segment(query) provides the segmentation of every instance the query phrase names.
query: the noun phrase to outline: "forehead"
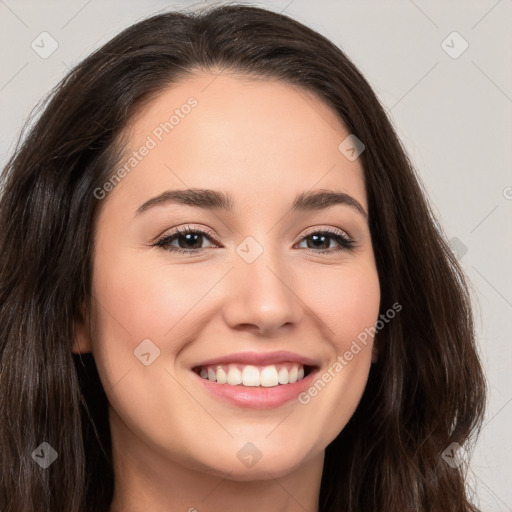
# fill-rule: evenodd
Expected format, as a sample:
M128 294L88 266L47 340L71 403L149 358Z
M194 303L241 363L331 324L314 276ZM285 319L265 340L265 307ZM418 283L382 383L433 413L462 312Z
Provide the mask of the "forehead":
M119 167L127 163L129 171L114 191L116 195L136 192L140 198L160 192L164 189L196 187L214 189L232 189L235 198L247 193L283 200L285 195L294 196L299 192L315 188L333 188L351 193L366 207L362 165L359 160L349 161L338 147L349 133L337 114L313 93L283 81L264 78L251 78L224 72L216 75L204 72L194 74L164 89L140 110L127 129L128 141L124 157Z

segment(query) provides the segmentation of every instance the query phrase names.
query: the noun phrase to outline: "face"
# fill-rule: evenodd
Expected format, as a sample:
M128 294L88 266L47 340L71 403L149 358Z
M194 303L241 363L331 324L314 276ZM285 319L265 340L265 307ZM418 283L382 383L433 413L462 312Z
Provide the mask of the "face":
M90 329L78 324L74 352L92 352L110 405L111 436L134 457L164 461L196 470L240 480L282 475L320 456L353 415L365 387L372 358L373 339L360 337L378 318L380 291L367 218L368 211L361 159L350 159L337 147L350 134L332 111L315 96L280 81L250 79L224 73L217 77L199 73L162 92L130 125L126 159L120 163L116 186L107 184L96 225ZM331 193L314 201L306 198L319 192ZM189 189L204 190L196 195L175 192ZM216 200L225 195L228 205Z

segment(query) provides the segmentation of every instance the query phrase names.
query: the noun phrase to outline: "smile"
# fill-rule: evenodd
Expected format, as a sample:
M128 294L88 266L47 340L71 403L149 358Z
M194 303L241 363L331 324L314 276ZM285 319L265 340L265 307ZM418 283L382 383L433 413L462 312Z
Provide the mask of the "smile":
M275 387L281 385L293 384L303 379L310 372L311 367L299 363L287 362L261 366L250 365L239 363L219 364L196 367L194 371L204 379L221 384L226 384L232 386L261 387Z

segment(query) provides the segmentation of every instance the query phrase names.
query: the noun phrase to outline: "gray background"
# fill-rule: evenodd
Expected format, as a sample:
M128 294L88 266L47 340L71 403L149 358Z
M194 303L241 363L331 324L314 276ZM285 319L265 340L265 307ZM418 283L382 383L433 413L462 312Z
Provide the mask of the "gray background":
M468 483L477 490L475 498L485 512L512 510L512 487L510 483L512 444L509 440L512 411L511 361L512 301L511 271L512 253L512 138L512 0L444 1L397 0L391 1L319 0L284 0L251 2L291 16L323 34L342 48L365 75L389 113L397 131L419 172L435 210L474 287L476 319L482 356L487 371L490 391L489 405L483 430L468 472ZM27 116L39 100L61 79L68 69L127 26L155 12L203 5L212 2L114 1L30 1L0 0L0 39L2 49L0 83L1 122L0 156L3 167ZM30 47L33 41L41 46L42 31L47 31L59 46L53 54L44 59ZM464 39L469 45L466 51L454 58L463 48ZM47 39L44 48L50 49L51 40Z

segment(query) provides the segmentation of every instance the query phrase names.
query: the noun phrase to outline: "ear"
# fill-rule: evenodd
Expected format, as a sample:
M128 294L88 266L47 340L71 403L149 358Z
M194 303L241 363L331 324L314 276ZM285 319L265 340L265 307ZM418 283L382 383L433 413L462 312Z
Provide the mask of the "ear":
M92 348L89 317L87 315L85 307L82 305L79 313L74 323L74 338L72 346L72 353L79 354L92 352Z

